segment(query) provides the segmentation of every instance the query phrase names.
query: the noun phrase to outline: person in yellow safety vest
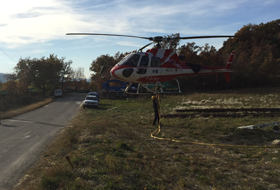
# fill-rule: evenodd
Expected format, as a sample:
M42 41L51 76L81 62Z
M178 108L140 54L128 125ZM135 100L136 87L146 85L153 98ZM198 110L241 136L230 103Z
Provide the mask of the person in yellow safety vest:
M154 95L150 98L153 100L153 106L155 118L154 117L153 125L157 125L156 124L157 121L160 126L162 124L160 124L159 109L159 99L158 95Z

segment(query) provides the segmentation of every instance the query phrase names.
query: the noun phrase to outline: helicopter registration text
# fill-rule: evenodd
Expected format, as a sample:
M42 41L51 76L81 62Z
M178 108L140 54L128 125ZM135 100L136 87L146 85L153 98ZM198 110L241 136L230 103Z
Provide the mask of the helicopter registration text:
M161 78L158 77L146 77L146 81L157 81Z

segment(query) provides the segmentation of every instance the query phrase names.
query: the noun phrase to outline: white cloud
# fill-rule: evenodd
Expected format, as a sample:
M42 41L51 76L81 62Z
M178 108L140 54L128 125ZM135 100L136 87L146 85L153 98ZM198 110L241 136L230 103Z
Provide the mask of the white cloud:
M201 20L207 17L213 18L225 15L230 9L234 9L246 0L239 0L232 2L227 2L219 0L205 1L179 1L179 3L153 2L148 1L144 2L128 1L121 0L105 3L102 1L96 1L97 3L90 1L68 1L46 0L42 1L30 0L21 1L15 0L10 0L0 7L0 26L1 30L0 37L0 42L5 42L9 48L14 48L34 43L44 43L50 40L61 39L70 39L64 35L68 32L88 32L111 33L121 34L142 35L146 33L163 33L167 34L188 31L187 34L202 34L201 24L195 22L194 18Z
M86 22L80 21L82 15L75 14L71 11L71 7L68 7L62 3L58 1L52 0L38 1L34 0L30 0L20 1L13 0L11 1L7 1L0 9L0 22L1 26L0 41L5 42L11 48L27 44L38 42L43 42L47 41L51 39L57 39L62 38L63 35L74 26L79 26L83 27L89 24Z

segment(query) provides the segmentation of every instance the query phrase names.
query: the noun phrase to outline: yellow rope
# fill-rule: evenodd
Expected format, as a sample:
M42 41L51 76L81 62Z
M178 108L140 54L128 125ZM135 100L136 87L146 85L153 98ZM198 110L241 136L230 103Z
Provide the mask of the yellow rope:
M202 143L197 142L185 141L173 139L167 138L156 137L158 136L155 136L159 134L161 130L161 125L160 127L161 122L160 107L160 99L159 94L157 95L158 101L157 107L158 105L159 121L158 127L151 135L151 137L156 139L170 141L174 142L178 142L183 143L196 145L209 146L229 147L249 148L279 148L279 146L275 145L259 146L255 146L239 145L221 144Z
M161 121L160 106L160 95L158 94L157 96L158 100L158 104L157 105L159 118L159 122L158 126L160 127Z
M161 127L162 126L158 125L158 129L154 131L151 135L151 137L156 139L169 141L183 143L197 145L208 146L212 146L227 147L231 147L248 148L279 148L279 146L275 145L259 146L255 146L239 145L235 145L223 144L203 143L187 141L178 140L174 139L168 138L157 137L156 135L158 135L160 133Z

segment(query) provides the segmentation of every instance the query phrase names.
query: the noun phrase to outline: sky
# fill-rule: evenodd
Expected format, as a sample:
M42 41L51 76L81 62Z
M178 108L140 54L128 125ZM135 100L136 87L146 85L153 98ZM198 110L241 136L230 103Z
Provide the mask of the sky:
M237 0L233 1L225 0L146 0L141 1L137 0L30 0L11 0L7 1L1 0L0 13L0 73L12 73L20 58L38 58L47 57L51 54L57 55L58 58L65 58L66 62L72 60L72 68L84 67L85 75L88 79L92 73L89 69L92 62L99 56L108 54L112 56L118 52L128 52L139 49L150 42L144 39L122 37L100 36L80 36L66 35L66 33L97 33L130 35L146 37L163 36L179 33L181 37L209 35L233 35L245 25L265 23L275 20L280 19L280 0ZM181 40L180 45L190 42L195 42L198 46L203 46L207 43L217 49L221 48L226 38L217 38L213 39L203 39Z

